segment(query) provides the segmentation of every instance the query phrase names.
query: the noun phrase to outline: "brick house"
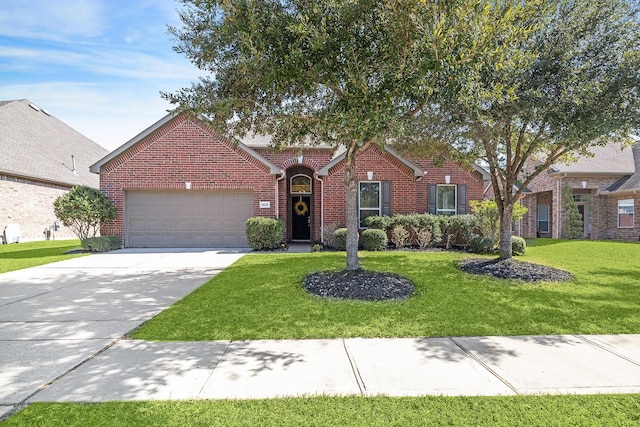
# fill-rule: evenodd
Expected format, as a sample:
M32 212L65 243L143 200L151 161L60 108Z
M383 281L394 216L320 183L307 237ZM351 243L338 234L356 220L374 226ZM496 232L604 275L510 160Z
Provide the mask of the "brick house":
M207 124L186 114L168 115L93 165L90 171L100 174L100 188L118 207L118 219L102 228L103 235L123 235L125 247L246 247L245 224L248 217L257 216L280 218L284 221L287 242L319 242L324 240L324 232L328 225L345 226L344 153L340 154L327 146L292 147L276 153L268 145L268 138L257 136L235 143L216 135ZM360 220L370 215L422 212L446 214L469 212L468 200L481 200L488 173L477 166L469 170L455 163L446 163L436 168L428 159L408 160L391 149L372 146L357 156Z
M53 209L53 201L74 186L81 185L99 188L99 178L89 171L89 166L106 155L108 151L26 99L19 100L0 101L0 145L2 154L0 158L0 236L8 224L16 224L20 229L20 241L75 238L72 231L60 224L60 228L54 227L56 219Z
M605 146L592 149L593 156L580 156L574 163L554 165L533 180L520 202L529 209L524 218L515 225L515 233L526 238L540 237L565 238L566 207L562 197L562 189L569 189L583 220L583 238L588 239L638 241L640 234L640 222L635 217L635 207L640 201L640 144L630 147L621 147L619 143L611 143ZM537 161L533 160L527 167L535 167Z

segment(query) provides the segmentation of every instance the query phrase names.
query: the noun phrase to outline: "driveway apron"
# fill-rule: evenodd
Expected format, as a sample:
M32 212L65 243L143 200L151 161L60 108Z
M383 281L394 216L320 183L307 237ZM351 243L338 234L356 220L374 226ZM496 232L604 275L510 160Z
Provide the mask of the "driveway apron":
M212 277L247 253L250 249L124 249L102 254L97 254L32 268L0 274L0 409L20 404L43 387L117 342L121 337L203 284Z

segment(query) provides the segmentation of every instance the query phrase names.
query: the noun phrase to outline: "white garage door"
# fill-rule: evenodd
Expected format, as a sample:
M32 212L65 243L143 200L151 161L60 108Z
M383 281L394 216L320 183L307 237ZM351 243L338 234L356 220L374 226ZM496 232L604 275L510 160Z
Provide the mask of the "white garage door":
M247 247L246 234L246 220L253 215L253 193L249 192L183 190L185 191L137 191L127 192L125 201L126 213L125 243L127 247L167 248L172 247L210 248L217 247Z

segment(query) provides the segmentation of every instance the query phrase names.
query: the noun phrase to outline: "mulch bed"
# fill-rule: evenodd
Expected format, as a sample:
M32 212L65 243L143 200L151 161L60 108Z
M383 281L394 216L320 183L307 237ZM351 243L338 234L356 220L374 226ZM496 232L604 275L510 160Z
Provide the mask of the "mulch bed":
M308 275L304 281L304 287L309 293L323 298L344 299L351 299L369 301L394 300L403 300L408 298L413 294L414 288L410 280L396 274L361 270L350 271L342 270L343 271L319 272ZM464 260L460 264L461 270L472 274L489 275L504 279L516 279L530 283L552 281L556 282L571 280L572 276L569 272L562 270L542 265L519 261L512 259L505 260L495 259L477 259L473 258Z
M566 281L571 280L572 276L570 272L542 265L519 261L512 259L503 260L497 259L466 259L460 263L460 268L467 273L487 275L505 279L518 279L527 282L556 281Z
M304 287L309 293L326 298L364 300L369 301L392 300L401 300L409 298L413 293L413 284L407 279L393 273L387 273L362 270L349 271L344 270L335 272L321 272L308 275L304 281Z

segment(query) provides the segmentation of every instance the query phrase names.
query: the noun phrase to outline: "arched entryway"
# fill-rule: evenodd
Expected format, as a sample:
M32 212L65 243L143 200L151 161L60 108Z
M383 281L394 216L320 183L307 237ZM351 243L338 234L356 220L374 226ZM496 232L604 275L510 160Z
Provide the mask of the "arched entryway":
M288 190L290 235L292 241L307 242L311 240L312 231L313 199L313 172L307 168L298 167L289 171Z

